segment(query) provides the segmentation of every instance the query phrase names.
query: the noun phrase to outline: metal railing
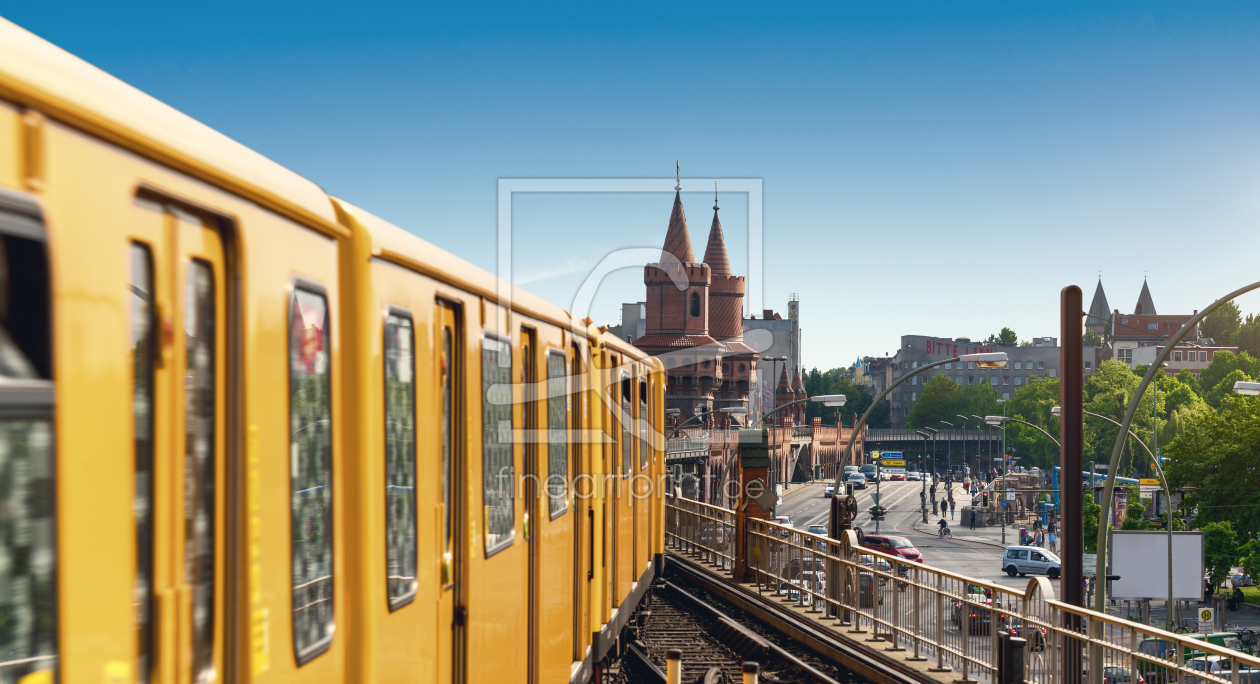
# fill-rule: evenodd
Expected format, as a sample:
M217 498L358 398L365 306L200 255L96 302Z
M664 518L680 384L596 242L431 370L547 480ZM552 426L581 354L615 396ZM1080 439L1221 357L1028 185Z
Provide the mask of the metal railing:
M1014 588L942 570L860 546L855 532L848 532L838 541L767 521L747 519L746 561L752 582L762 594L799 606L835 631L874 644L874 648L913 660L930 660L934 672L957 671L962 679L996 682L1001 633L1026 639L1023 655L1024 681L1048 684L1087 682L1092 663L1100 663L1107 682L1139 682L1139 677L1149 684L1260 683L1260 658L1168 631L1058 601L1047 578L1031 577L1023 588ZM666 543L673 550L700 559L729 580L736 563L735 512L667 496Z
M726 571L731 571L734 565L736 535L735 512L729 509L666 495L669 503L666 508L666 544L677 551Z

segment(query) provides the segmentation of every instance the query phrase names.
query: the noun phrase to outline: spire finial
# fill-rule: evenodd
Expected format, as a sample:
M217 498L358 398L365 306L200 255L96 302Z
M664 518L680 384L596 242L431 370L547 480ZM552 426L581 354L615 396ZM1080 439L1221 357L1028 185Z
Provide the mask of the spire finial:
M718 206L718 184L715 180L715 201L714 210L717 211L719 207Z
M677 183L675 187L676 192L681 190L680 173L680 164L676 159L676 179Z

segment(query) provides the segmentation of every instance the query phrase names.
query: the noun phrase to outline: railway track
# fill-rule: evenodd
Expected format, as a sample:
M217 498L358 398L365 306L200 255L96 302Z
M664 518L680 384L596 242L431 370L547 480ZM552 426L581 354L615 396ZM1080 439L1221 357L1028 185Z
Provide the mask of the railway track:
M616 682L665 682L666 653L675 648L682 653L683 683L736 684L742 681L742 664L751 660L760 665L760 681L769 684L845 684L858 681L849 673L784 637L738 609L679 578L655 584L632 621L631 637Z

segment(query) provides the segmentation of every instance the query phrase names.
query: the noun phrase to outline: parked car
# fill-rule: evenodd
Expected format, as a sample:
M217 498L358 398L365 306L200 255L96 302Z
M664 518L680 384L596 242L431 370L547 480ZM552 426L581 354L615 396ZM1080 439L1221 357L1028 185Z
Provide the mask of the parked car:
M1059 576L1061 569L1060 559L1054 554L1040 547L1018 546L1008 546L1005 551L1002 563L1002 570L1012 577L1016 575L1024 576L1028 574L1044 574L1053 579Z
M824 489L824 497L828 498L832 498L834 494L835 487L835 483L828 483Z
M889 554L916 561L923 562L922 554L909 539L903 536L889 535L864 535L862 546Z
M1234 587L1241 587L1256 586L1256 582L1247 574L1243 573L1235 573L1231 576L1231 580Z
M856 489L865 489L868 481L865 475L861 473L854 473L849 476L847 482L850 484Z
M860 467L860 472L865 476L868 481L874 481L877 476L877 466L873 464L867 464Z

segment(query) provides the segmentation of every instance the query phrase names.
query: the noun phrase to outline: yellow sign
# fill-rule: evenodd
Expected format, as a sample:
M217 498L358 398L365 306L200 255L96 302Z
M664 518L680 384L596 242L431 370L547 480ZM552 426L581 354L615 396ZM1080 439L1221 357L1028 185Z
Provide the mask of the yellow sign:
M1139 478L1139 485L1143 485L1160 486L1161 484L1160 480L1156 478Z
M883 466L899 466L904 467L907 463L903 460L883 460L882 463Z

